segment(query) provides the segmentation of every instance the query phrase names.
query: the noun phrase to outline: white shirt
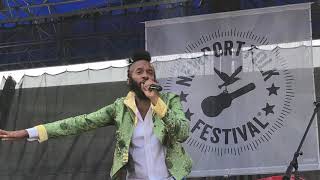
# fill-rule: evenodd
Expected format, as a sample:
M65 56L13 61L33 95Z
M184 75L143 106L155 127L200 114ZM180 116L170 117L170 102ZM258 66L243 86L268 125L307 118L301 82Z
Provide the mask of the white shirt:
M151 106L150 106L144 120L141 116L140 111L136 114L138 121L133 133L129 150L129 161L128 167L127 180L159 180L172 179L170 176L165 163L165 157L166 149L154 134L153 131L153 125L152 110ZM29 135L28 141L38 140L38 132L36 128L30 128L26 129Z
M129 180L147 179L152 180L159 180L168 179L170 175L169 174L165 162L165 153L166 149L165 148L154 134L153 131L153 125L152 110L150 106L144 120L141 116L140 111L135 115L139 118L131 140L131 145L129 149L129 164L127 178Z

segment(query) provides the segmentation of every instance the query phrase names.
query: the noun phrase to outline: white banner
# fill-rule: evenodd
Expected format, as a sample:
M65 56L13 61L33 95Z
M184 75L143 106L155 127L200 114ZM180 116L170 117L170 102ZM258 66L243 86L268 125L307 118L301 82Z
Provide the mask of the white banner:
M311 42L310 17L310 4L298 5L209 15L205 15L148 22L146 24L147 47L152 55L160 55L201 52L206 54L191 58L182 58L175 60L155 63L157 75L166 90L179 94L187 117L190 121L190 136L184 145L194 161L191 176L206 176L252 174L283 172L291 160L313 112L315 95L313 72L312 51L310 46L302 46L301 44L307 45ZM299 170L310 170L319 169L319 159L318 132L315 119L302 149L304 153L299 159ZM299 46L292 48L279 48L277 44L298 42Z

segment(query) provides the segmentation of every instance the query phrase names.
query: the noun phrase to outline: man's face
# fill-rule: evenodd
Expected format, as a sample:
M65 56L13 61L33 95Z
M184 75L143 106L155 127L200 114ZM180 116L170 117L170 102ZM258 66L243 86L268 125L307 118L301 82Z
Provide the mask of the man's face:
M131 65L129 72L128 83L130 90L134 91L137 96L141 99L148 99L145 95L141 89L141 84L144 83L149 80L156 82L155 78L155 74L154 69L148 61L144 60L139 60Z

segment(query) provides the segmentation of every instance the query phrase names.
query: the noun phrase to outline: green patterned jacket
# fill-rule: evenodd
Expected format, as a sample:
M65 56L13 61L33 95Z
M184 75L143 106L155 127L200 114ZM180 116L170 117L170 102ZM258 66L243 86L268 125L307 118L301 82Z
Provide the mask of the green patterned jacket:
M126 97L119 98L113 103L95 112L74 117L42 125L36 126L39 134L39 142L43 142L49 138L78 134L87 131L100 127L111 125L115 125L116 129L116 142L112 168L110 174L113 179L117 179L117 172L128 163L129 150L131 139L137 120L136 113L138 110L135 103L135 94L130 91ZM163 145L167 147L166 155L165 159L166 165L171 175L177 179L181 179L190 173L192 165L191 159L182 147L181 142L184 142L188 138L189 132L189 122L185 117L179 97L177 95L170 93L161 93L158 102L154 107L152 104L153 114L153 119L154 123L153 132Z

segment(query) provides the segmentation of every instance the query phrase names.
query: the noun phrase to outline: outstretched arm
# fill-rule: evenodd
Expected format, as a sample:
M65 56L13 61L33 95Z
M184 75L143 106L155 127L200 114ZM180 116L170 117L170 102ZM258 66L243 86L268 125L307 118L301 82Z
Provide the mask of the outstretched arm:
M25 139L29 137L28 132L25 130L8 131L2 130L0 128L0 139L2 140L6 140L6 141L10 140L15 141L13 140L18 140Z
M46 140L49 138L53 138L63 136L74 135L79 134L83 132L110 125L114 124L115 105L116 101L115 103L102 108L95 112L89 114L85 114L50 123L38 126L35 127L37 128L39 135L39 141L41 142Z
M22 130L10 131L0 130L0 139L5 140L17 140L31 138L27 140L37 140L40 142L46 141L48 138L52 138L62 136L73 135L77 134L97 128L113 124L113 120L115 111L115 103L98 110L98 111L91 113L69 118L62 120L50 123L37 126L33 128Z

